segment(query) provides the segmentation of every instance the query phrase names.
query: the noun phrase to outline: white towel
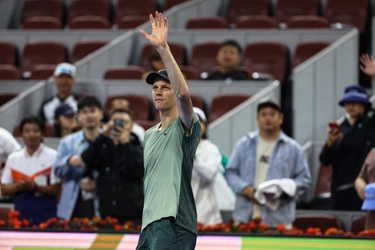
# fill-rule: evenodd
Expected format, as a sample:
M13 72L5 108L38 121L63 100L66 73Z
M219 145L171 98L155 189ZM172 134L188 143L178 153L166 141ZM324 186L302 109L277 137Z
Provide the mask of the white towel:
M261 205L264 205L271 210L274 211L279 207L280 201L280 196L284 193L291 197L294 197L296 193L296 182L292 179L285 178L281 179L275 179L263 182L260 184L258 186L255 193L255 197Z

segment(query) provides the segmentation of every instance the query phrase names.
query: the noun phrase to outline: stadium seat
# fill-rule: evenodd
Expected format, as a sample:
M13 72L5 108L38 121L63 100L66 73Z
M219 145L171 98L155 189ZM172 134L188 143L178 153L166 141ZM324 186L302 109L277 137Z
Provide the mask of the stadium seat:
M200 73L199 69L193 66L189 66L179 65L180 69L184 75L187 80L200 80Z
M165 0L163 5L162 9L164 12L174 6L185 2L189 0Z
M45 125L45 130L44 137L54 137L54 126L48 123L43 124ZM16 137L21 137L21 134L19 130L19 125L18 125L14 127L13 132L13 136Z
M1 93L0 96L0 106L1 106L11 100L19 94L13 93Z
M209 112L208 113L208 119L209 123L213 122L214 121L218 118L237 106L251 97L250 95L238 94L225 94L223 95L219 95L214 97L212 100Z
M238 29L277 29L278 27L278 23L276 19L275 18L263 15L259 15L257 16L241 16L236 19L235 28Z
M289 17L300 15L318 15L319 13L319 0L302 0L304 1L296 0L278 0L275 7L274 14L275 18L280 22L278 23L285 23L288 21Z
M362 216L362 217L356 219L352 221L350 232L351 232L356 235L360 232L365 230L365 226L366 216Z
M31 72L30 80L43 80L47 79L52 76L56 67L56 65L36 65Z
M104 79L108 79L106 80L113 79L113 80L120 79L138 79L138 80L142 78L142 76L146 71L143 67L139 66L125 66L121 67L114 67L107 69L107 70L104 75Z
M61 20L55 17L52 17L45 16L41 17L32 17L28 18L26 21L25 20L22 26L22 29L27 30L31 30L31 29L35 30L56 29L61 29L62 27L62 25Z
M20 69L13 65L8 65L0 64L0 80L20 80L21 78L21 74Z
M79 16L72 18L69 23L69 29L109 29L110 25L107 18L100 16Z
M123 16L125 17L120 17L117 21L117 28L120 29L132 29L137 27L149 21L149 18L146 16Z
M150 120L151 117L150 114L151 107L149 98L148 97L144 95L134 94L121 94L117 95L112 95L107 97L105 104L105 109L109 111L111 104L113 100L120 97L125 98L130 102L134 113L133 116L133 120Z
M72 1L69 8L68 23L74 18L80 16L99 16L103 17L108 20L110 12L110 4L109 0L72 0Z
M9 42L5 42L1 41L0 44L0 64L7 64L14 65L16 61L16 58L17 50L15 45Z
M206 113L206 106L204 101L201 96L197 95L190 94L192 95L190 95L192 102L193 106L196 107L200 108L202 110Z
M298 214L300 215L296 215L295 220L293 224L293 226L299 228L297 229L307 230L309 227L320 228L323 233L328 229L334 227L340 230L344 229L342 228L342 222L337 218L331 215L313 214Z
M47 0L49 1L43 0L24 0L23 10L22 11L21 24L24 24L29 18L34 17L53 17L57 19L57 20L61 22L63 15L63 0Z
M11 209L7 207L0 207L0 220L7 221L8 221L9 217L9 212L10 214Z
M137 1L131 0L118 0L116 11L116 17L115 19L117 24L121 17L130 16L141 16L148 17L150 13L154 13L157 9L157 4L156 0L135 0Z
M32 42L25 45L24 47L21 65L21 69L25 77L29 78L29 72L31 72L35 66L40 64L47 65L45 64L56 65L62 62L66 61L66 52L65 45L61 43L57 42L50 42L44 41L46 42Z
M293 67L295 67L311 57L325 48L331 44L328 42L303 42L298 44L295 50L295 52L293 62Z
M313 16L293 16L288 19L287 24L287 28L303 29L322 28L329 28L330 26L328 21L325 17Z
M226 19L222 17L197 17L189 19L186 25L186 29L226 29L228 28L228 24Z
M88 55L93 52L97 50L103 46L108 42L105 41L82 41L84 42L79 42L75 44L72 50L71 61L71 63L74 63L80 60Z
M244 53L242 65L248 67L252 72L263 73L268 74L274 76L278 80L282 82L284 81L286 74L288 59L288 51L285 45L280 43L274 42L257 42L255 43L251 43L246 46Z
M328 20L331 24L336 23L340 23L351 26L355 27L362 32L364 32L366 28L366 24L368 9L368 0L327 0L325 8L324 15Z
M178 43L170 42L168 44L170 48L170 49L173 54L178 65L185 65L186 58L185 55L185 50L184 46ZM149 58L150 58L152 54L156 52L155 48L150 44L146 44L142 49L139 65L143 67L147 70L151 70L149 62Z
M315 197L322 198L326 197L330 197L331 188L332 170L332 166L326 166L320 165L319 170L316 186L315 191Z
M201 73L202 72L211 72L213 68L217 66L217 62L216 57L221 43L219 42L205 42L201 43L198 43L194 45L192 49L192 53L190 63L190 65L195 67L199 69Z
M241 16L250 15L269 15L269 1L267 0L245 0L247 1L241 0L229 0L229 2L227 8L226 18L227 18L229 24L235 23L237 18Z

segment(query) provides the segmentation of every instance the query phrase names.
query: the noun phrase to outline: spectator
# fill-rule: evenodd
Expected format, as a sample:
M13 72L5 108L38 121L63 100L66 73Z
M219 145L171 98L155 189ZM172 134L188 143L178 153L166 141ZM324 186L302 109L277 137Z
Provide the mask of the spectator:
M76 116L74 111L69 104L62 104L56 108L54 114L55 121L54 124L54 137L63 137L76 131L77 125Z
M54 72L54 77L56 86L58 93L54 96L44 101L40 110L40 117L42 117L44 121L46 121L50 124L54 124L54 112L57 107L62 103L70 105L75 112L77 111L77 107L78 97L77 95L72 93L72 88L75 80L76 72L76 67L68 63L61 63L57 65L57 66Z
M347 113L342 123L336 128L330 128L328 132L328 139L320 153L320 161L323 165L328 166L332 164L333 169L331 187L331 199L330 197L331 208L335 210L361 210L362 201L358 196L354 187L355 180L359 173L368 152L369 134L369 130L371 129L370 120L366 115L366 110L369 106L369 102L365 88L359 85L351 85L346 88L344 96L338 104L344 107Z
M365 193L364 188L365 190L366 185L375 183L375 148L373 148L367 156L367 157L357 178L355 182L355 188L360 199L364 200L365 198ZM367 210L366 215L365 229L371 229L375 228L375 208L372 210Z
M219 170L221 167L221 163L222 157L218 147L209 141L206 134L207 120L205 114L201 109L194 107L194 112L198 115L201 127L200 141L195 156L191 183L196 205L198 222L210 225L214 225L218 223L222 223L222 218L219 210L214 191L214 183L216 175L220 175Z
M130 102L126 98L122 98L120 97L114 99L111 104L110 113L111 113L115 110L120 109L125 110L130 113L133 118L134 113ZM138 138L142 144L143 145L144 138L144 134L145 132L144 128L137 124L133 122L132 131Z
M36 225L49 219L49 218L56 217L57 201L56 197L60 191L59 179L53 174L53 165L55 161L57 152L53 149L46 146L42 143L44 131L44 124L40 117L31 116L23 119L20 124L20 132L25 145L23 149L10 154L6 162L1 182L1 191L2 195L15 195L14 204L16 210L20 212L20 219L29 219L32 225Z
M375 61L372 55L371 56L367 54L362 54L360 57L360 61L362 64L361 66L360 64L360 68L366 75L370 76L375 82Z
M233 218L236 223L246 223L252 218L261 217L263 221L271 227L275 227L280 223L290 227L295 218L296 202L296 198L304 192L309 186L311 182L310 172L308 166L305 155L298 143L283 133L281 129L281 125L283 121L283 116L280 105L276 100L267 97L259 101L258 107L257 120L259 131L251 132L239 140L232 153L225 173L228 183L234 190L237 196ZM262 200L262 186L264 187L270 183L274 183L278 189L284 190L279 199L275 200L268 196ZM289 185L291 192L282 185L285 181ZM273 200L277 206L268 206Z
M141 219L144 199L143 194L143 177L144 173L143 162L143 149L137 136L131 132L132 124L132 118L130 113L125 110L118 109L111 112L111 120L103 126L102 134L81 154L82 159L87 167L99 171L98 182L98 192L100 203L99 207L101 216L104 217L109 216L117 218L122 223L129 220L141 224Z
M241 57L241 48L239 44L234 40L226 40L221 44L218 52L216 58L219 66L218 70L210 73L206 79L207 80L249 80L247 74L237 69L239 65Z
M78 106L78 118L82 125L82 129L61 139L58 149L58 153L55 165L56 167L55 172L57 176L64 180L61 198L58 208L57 214L59 218L70 219L75 217L84 218L90 218L95 215L99 217L99 203L95 192L96 186L95 178L97 173L87 170L80 154L99 136L99 127L103 114L100 102L94 96L87 96L80 99Z
M154 51L151 55L149 59L149 64L151 69L152 70L143 74L141 79L144 80L147 78L148 74L152 72L153 71L158 71L165 68L164 62L162 60L158 52L156 51Z
M1 178L3 169L5 165L6 160L9 154L21 148L20 144L17 141L10 132L5 129L0 127L0 180Z

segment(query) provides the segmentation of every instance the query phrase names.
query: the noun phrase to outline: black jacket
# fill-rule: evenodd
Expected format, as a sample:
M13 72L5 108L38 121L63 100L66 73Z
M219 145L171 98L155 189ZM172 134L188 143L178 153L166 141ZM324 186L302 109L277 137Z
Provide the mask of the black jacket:
M359 173L366 157L373 144L372 134L373 132L373 118L360 117L352 127L347 119L339 126L343 136L342 138L329 148L325 144L320 154L320 162L325 165L329 165L332 164L333 168L332 176L331 191L334 192L338 186L349 184L353 184Z
M100 202L99 210L100 209L101 216L110 216L118 218L121 221L141 219L144 199L143 186L143 177L144 173L143 158L143 149L136 135L131 134L130 142L126 144L118 144L116 147L111 139L101 135L82 153L81 157L88 169L95 169L99 171L99 175L97 183L97 186Z

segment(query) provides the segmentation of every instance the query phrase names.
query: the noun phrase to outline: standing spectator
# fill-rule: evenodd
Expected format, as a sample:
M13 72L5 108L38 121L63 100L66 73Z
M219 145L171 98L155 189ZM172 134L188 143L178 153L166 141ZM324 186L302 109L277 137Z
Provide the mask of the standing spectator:
M99 216L99 203L95 192L96 184L95 177L96 173L87 169L81 157L81 153L99 136L99 127L103 114L100 102L94 96L88 96L81 98L78 104L78 118L83 126L81 130L67 136L61 139L58 149L58 153L55 165L56 167L55 171L56 175L64 181L62 192L57 214L59 218L70 219L75 217L84 218L90 218L95 215Z
M20 124L20 132L24 142L25 146L22 150L19 150L10 154L6 162L1 182L1 191L2 195L15 195L14 204L16 210L20 212L20 219L28 219L34 226L53 217L56 217L57 201L56 197L60 191L59 179L53 174L53 165L55 161L57 152L53 149L46 146L42 143L44 131L44 123L39 117L31 116L23 119Z
M134 116L134 112L132 108L131 103L125 98L124 98L118 97L120 98L115 98L111 103L110 113L111 115L113 111L119 109L125 110L130 113L132 117ZM138 138L143 145L144 139L144 135L145 131L144 128L137 124L133 122L132 131Z
M102 134L83 152L81 156L87 168L99 171L98 181L98 192L100 203L99 207L101 216L104 217L109 216L117 218L122 223L129 220L139 224L141 220L144 199L143 194L143 177L144 173L143 162L143 149L137 136L131 132L132 124L132 118L130 113L124 110L113 110L111 116L111 120L103 126Z
M368 155L356 180L355 183L355 187L358 195L363 201L365 198L365 189L366 185L370 184L374 185L375 181L375 148L373 148ZM366 215L366 219L365 228L367 229L371 229L375 228L375 206L373 210L367 210Z
M355 180L359 173L368 152L369 132L372 126L370 122L372 120L366 116L366 110L369 106L369 102L365 88L359 85L351 85L346 88L344 96L338 104L344 107L347 113L343 122L336 128L330 128L328 132L328 138L320 154L320 161L323 165L328 166L332 164L333 169L331 187L331 196L330 200L332 209L337 210L360 210L362 205L362 201L358 196L354 186Z
M145 81L152 86L152 91L155 107L159 112L161 122L146 131L145 136L144 161L145 174L144 179L145 200L142 218L142 229L136 250L147 249L180 249L193 250L196 244L197 230L197 214L191 184L191 178L194 158L200 135L200 126L198 118L194 112L187 84L171 52L167 42L167 36L169 24L167 19L156 11L155 18L150 14L150 21L152 29L151 35L142 30L140 32L157 50L164 62L166 69L150 73Z
M69 104L62 104L56 108L54 114L55 121L54 124L54 137L63 137L74 132L76 132L75 131L77 127L76 115L74 111Z
M194 165L192 175L192 181L191 183L196 205L198 222L209 225L214 225L218 223L222 223L222 218L219 210L214 191L214 183L216 175L220 175L219 171L221 164L222 157L218 147L208 140L206 132L207 122L206 116L201 109L194 107L194 112L198 115L201 127L201 133L199 145L198 145L194 160Z
M205 80L249 80L247 74L237 69L239 65L241 57L241 48L239 44L234 40L227 40L222 43L217 54L216 59L220 68L217 71L211 72Z
M237 196L233 218L235 222L247 223L252 218L261 217L263 221L271 227L275 227L280 223L290 227L295 218L296 204L296 198L304 192L309 186L311 182L310 172L308 166L305 156L300 146L297 142L283 133L281 127L283 120L283 116L280 105L276 100L267 97L259 101L258 107L257 120L259 131L251 132L239 140L232 153L226 171L226 176L228 183L236 192ZM260 186L271 181L284 191L278 200L274 202L279 206L271 207L266 205L268 201L272 201L269 196L266 202L262 202L256 195L256 190L260 190ZM285 181L294 192L290 192L281 184Z
M375 61L372 55L371 56L367 54L362 54L360 57L360 63L361 61L362 65L360 65L360 68L365 74L369 76L375 81Z
M58 93L54 96L44 101L40 110L39 114L42 119L50 124L54 124L54 112L57 107L62 103L70 105L75 112L77 111L77 107L78 97L77 95L72 93L72 87L73 87L76 75L76 68L72 64L66 63L61 63L57 65L57 66L54 72L54 77L55 83Z

